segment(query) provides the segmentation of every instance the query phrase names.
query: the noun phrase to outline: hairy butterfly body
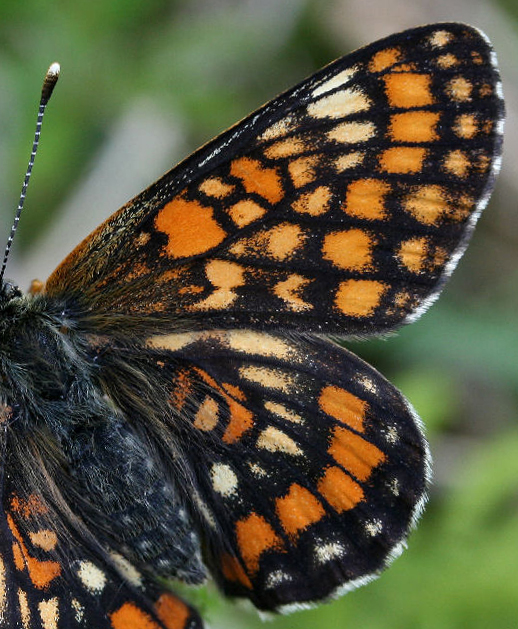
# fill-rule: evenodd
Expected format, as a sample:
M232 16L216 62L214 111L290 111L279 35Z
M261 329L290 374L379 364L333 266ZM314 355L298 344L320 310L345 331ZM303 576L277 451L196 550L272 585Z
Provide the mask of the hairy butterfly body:
M459 258L493 186L501 152L503 105L494 55L484 35L461 23L419 27L384 39L339 60L282 95L192 155L106 221L64 260L39 294L22 295L10 282L2 284L0 303L2 502L0 548L0 626L21 628L184 629L203 626L197 612L165 588L164 578L200 584L209 571L226 594L250 599L260 609L281 610L326 599L373 579L401 549L424 504L430 459L418 418L402 395L374 369L321 334L349 337L382 334L416 318L436 297Z

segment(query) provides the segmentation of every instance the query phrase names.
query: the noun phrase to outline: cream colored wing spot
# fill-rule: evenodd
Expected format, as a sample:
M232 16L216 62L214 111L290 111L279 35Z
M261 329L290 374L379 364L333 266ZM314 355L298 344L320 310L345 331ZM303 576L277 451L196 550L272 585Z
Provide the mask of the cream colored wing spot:
M467 78L460 76L451 80L446 84L445 91L448 96L455 102L468 102L472 100L473 84Z
M59 610L59 602L57 597L56 597L38 602L38 609L43 629L59 629L59 621L60 617Z
M454 37L452 33L445 30L438 30L433 33L428 39L429 43L432 48L441 48L445 46L450 43L453 38Z
M270 159L275 159L291 157L304 152L308 149L307 144L303 139L295 137L291 137L279 141L265 149L263 154Z
M235 186L227 183L223 181L220 177L209 177L202 182L199 186L199 190L206 195L221 199L229 195L235 190Z
M376 135L376 125L370 121L365 122L344 122L337 125L330 130L327 134L327 138L332 141L347 144L354 144L368 141Z
M316 98L328 92L338 88L344 84L351 80L358 71L358 66L354 66L345 70L344 70L321 84L313 90L312 95L313 98Z
M259 434L257 441L257 447L272 452L281 452L296 456L301 456L303 452L293 439L279 429L272 426L269 426Z
M297 350L284 339L251 330L232 330L225 333L224 339L226 345L235 351L244 353L247 355L256 355L275 358L282 360L287 360L295 358Z
M270 401L266 401L264 404L264 408L270 412L290 422L299 424L305 422L301 416L290 409L286 408L283 404L275 402Z
M238 477L229 465L221 463L214 463L210 471L211 476L212 486L215 491L224 497L227 498L237 495L238 485Z
M29 606L28 599L26 592L22 589L18 587L17 593L20 616L22 621L23 629L31 629L31 611Z
M91 594L100 595L106 586L107 580L106 574L101 569L91 562L86 560L80 562L77 571L77 575L83 585Z
M472 139L478 134L479 130L479 124L477 118L475 114L460 114L456 119L452 127L455 134L459 137L465 139Z
M308 104L307 111L310 116L316 118L343 118L349 115L369 110L372 104L368 96L358 88L347 88L327 96L324 96L315 102Z
M195 414L193 425L199 430L207 432L211 431L218 425L218 417L219 405L216 400L207 395L199 406Z
M295 380L293 376L279 369L259 366L244 366L239 369L239 373L242 378L251 382L256 383L268 389L280 390L285 393L289 393L295 385Z
M443 165L444 169L459 178L465 178L469 173L471 162L466 153L460 150L454 150L447 153L444 158Z
M294 255L302 248L307 237L299 225L292 223L282 223L275 226L268 230L264 230L259 232L250 238L239 240L230 247L229 251L236 256L241 256L254 255L262 258L267 257L279 261L284 261L290 258Z
M277 282L273 288L274 295L283 300L286 306L291 310L295 312L299 312L309 310L313 308L313 305L304 300L301 296L305 288L312 280L297 274L292 274L285 280Z
M161 349L168 349L172 351L178 351L188 346L197 341L200 337L200 333L188 332L190 333L175 333L164 335L158 335L147 338L146 347Z
M33 545L34 545L48 552L52 551L56 548L58 540L56 533L53 530L43 529L37 532L30 532L29 537Z
M297 127L297 120L292 116L287 116L273 124L264 131L257 139L267 141L272 140L285 136Z
M357 151L341 155L335 159L334 164L336 171L340 173L346 170L353 169L361 165L361 164L365 158L366 153L362 151Z

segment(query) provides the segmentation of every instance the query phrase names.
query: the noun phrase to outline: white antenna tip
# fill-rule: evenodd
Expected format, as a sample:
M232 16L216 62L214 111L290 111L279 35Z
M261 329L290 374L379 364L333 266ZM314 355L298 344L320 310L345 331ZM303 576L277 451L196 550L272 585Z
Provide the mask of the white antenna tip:
M60 64L57 62L53 62L50 66L47 72L47 75L51 75L56 76L54 75L59 75L60 71Z

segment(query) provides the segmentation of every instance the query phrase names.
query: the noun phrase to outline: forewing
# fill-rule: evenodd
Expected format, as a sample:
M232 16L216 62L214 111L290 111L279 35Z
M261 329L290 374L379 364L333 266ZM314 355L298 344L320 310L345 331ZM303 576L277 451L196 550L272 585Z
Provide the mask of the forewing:
M206 540L208 563L226 594L249 597L258 608L279 610L291 604L322 600L371 580L400 550L424 503L428 472L428 449L415 414L401 394L375 370L349 352L328 341L286 337L246 330L169 335L150 339L146 360L157 364L170 391L170 404L174 412L173 430L182 431L181 454L192 476L187 492Z
M333 63L262 108L194 154L109 219L64 261L47 282L47 293L54 297L75 297L85 311L94 312L106 327L117 322L104 314L155 315L167 326L180 316L187 328L278 327L349 334L382 332L418 315L436 295L461 255L474 224L491 191L500 156L503 107L494 53L485 37L475 29L458 23L420 27L379 41Z
M7 629L129 629L202 629L202 623L197 613L172 593L146 582L143 576L119 555L107 554L105 562L87 549L80 539L66 536L61 529L59 535L45 505L36 494L23 495L14 489L8 480L4 489L3 507L0 520L0 627ZM12 469L12 478L16 478Z

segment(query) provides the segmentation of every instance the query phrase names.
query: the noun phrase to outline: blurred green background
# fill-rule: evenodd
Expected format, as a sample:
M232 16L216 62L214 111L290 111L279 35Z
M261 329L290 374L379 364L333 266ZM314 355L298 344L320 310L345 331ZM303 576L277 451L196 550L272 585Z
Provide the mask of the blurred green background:
M518 154L516 114L518 100L518 1L425 0L195 0L191 2L166 0L96 0L46 3L35 0L2 0L0 7L0 242L7 238L31 144L41 81L48 64L58 59L63 71L44 125L43 140L8 274L25 288L34 276L44 279L75 244L118 207L196 147L278 93L338 56L380 37L421 23L455 20L468 22L483 29L491 38L499 56L507 101L508 118L503 168L497 187L467 252L439 301L419 322L390 339L353 346L402 389L424 419L434 456L434 479L429 506L406 551L379 580L331 604L275 619L265 626L275 629L359 628L363 629L518 628L518 290ZM263 625L255 612L222 600L211 586L191 594L213 629L255 628Z

